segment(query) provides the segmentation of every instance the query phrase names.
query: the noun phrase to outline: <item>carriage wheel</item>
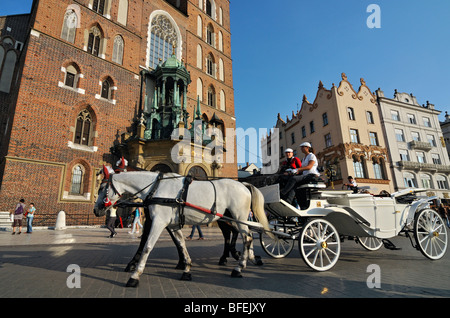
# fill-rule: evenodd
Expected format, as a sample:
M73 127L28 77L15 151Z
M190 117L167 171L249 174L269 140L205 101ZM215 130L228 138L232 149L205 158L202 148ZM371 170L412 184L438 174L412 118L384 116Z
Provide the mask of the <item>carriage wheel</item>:
M426 257L432 260L437 260L444 256L446 251L448 242L446 226L443 220L437 212L431 209L425 209L415 214L414 231L415 239L421 253Z
M331 269L336 264L340 254L340 240L338 232L331 223L323 219L316 219L307 223L304 228L299 239L299 247L302 258L308 266L317 271L325 271Z
M383 243L381 239L374 237L357 237L358 242L362 245L361 246L367 250L371 251L375 251L380 249L383 245Z
M273 258L280 259L278 258L283 258L289 255L292 250L294 246L294 240L289 238L283 237L279 237L275 235L273 238L264 232L260 233L260 240L261 246L266 253ZM282 228L278 228L275 226L274 230L282 232L287 232Z

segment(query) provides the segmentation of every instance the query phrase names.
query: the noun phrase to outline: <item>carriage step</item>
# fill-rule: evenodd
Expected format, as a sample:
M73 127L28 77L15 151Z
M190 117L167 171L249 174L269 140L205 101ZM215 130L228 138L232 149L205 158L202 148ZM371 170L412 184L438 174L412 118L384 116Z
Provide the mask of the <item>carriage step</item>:
M384 245L385 248L391 250L401 250L401 248L396 247L395 244L393 244L390 240L386 239L382 239L382 241Z

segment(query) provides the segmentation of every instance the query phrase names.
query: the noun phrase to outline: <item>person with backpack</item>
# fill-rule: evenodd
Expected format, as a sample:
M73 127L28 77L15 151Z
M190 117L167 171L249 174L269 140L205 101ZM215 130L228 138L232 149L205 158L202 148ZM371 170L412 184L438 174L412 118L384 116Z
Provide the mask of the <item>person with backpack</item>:
M22 222L23 216L25 209L25 201L24 199L20 199L19 203L16 206L14 213L13 230L12 235L14 235L16 231L16 227L20 228L18 234L21 234Z

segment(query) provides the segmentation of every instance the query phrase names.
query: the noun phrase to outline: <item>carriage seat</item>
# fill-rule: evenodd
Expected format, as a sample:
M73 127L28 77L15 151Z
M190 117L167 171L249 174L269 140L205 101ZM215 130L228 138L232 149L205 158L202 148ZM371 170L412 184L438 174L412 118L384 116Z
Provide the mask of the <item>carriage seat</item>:
M322 189L326 188L326 186L325 182L322 178L318 177L314 177L307 181L309 182L302 184L301 184L296 188L298 189Z

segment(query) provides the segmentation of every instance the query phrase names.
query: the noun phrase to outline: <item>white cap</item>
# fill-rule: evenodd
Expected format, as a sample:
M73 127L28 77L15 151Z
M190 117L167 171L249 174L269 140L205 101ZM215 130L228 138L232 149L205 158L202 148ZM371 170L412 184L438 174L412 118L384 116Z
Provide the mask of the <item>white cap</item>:
M312 147L310 143L309 142L305 142L301 144L300 143L300 147L306 146L307 147Z
M285 153L289 152L293 152L293 149L289 148L288 147L285 151Z

